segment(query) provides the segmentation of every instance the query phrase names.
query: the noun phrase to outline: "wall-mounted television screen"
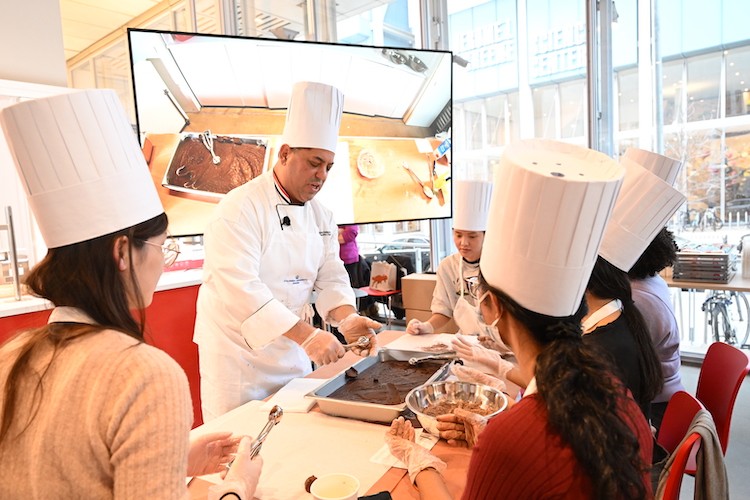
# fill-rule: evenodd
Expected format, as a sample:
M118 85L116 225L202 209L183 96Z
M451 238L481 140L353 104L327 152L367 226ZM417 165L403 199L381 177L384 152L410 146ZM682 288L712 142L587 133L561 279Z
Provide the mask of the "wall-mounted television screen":
M370 223L451 217L451 171L450 156L452 54L446 51L407 49L128 29L138 132L160 197L170 218L171 231L176 235L202 234L216 204L225 193L274 167L292 85L299 81L315 81L337 86L344 94L344 110L334 166L317 198L333 211L337 224Z

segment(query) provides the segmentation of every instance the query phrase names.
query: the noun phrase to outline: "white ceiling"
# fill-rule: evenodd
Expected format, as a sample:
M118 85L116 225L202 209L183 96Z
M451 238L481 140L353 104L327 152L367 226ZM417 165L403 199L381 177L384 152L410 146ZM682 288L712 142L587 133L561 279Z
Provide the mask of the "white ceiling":
M60 0L63 40L66 60L74 56L79 52L126 24L135 17L160 3L160 0Z
M67 60L114 31L126 25L135 17L160 4L172 4L177 3L170 0L60 0L64 49ZM254 9L257 37L277 27L290 29L298 33L304 31L304 0L251 0L247 2ZM394 0L337 0L336 5L336 17L340 20L392 2ZM200 1L198 5L198 32L218 32L215 25L218 21L215 9L218 2ZM171 26L147 26L156 29L171 29ZM211 26L204 26L209 17Z

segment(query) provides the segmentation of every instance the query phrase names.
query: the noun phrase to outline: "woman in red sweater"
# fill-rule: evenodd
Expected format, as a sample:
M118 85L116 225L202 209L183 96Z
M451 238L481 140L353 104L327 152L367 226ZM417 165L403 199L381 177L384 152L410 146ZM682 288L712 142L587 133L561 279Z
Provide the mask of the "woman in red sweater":
M479 306L485 321L494 328L491 334L504 342L515 354L522 377L530 382L521 401L489 421L474 446L463 499L529 498L651 498L650 473L652 439L648 423L620 380L612 375L606 362L582 340L581 321L587 311L583 294L597 255L598 245L622 176L621 167L607 157L590 150L536 139L507 148L495 175L495 187L480 268ZM396 420L386 439L393 453L408 465L410 477L419 489L421 498L439 499L451 497L439 472L445 465L425 449L413 444L410 423ZM453 418L458 430L469 436L474 427L465 413Z

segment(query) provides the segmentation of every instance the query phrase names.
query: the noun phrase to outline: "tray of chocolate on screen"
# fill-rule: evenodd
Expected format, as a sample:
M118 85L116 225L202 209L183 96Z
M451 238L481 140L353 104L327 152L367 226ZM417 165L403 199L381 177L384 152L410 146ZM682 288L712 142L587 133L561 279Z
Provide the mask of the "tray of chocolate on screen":
M405 399L410 390L426 383L443 380L451 374L450 369L451 361L438 360L410 365L409 359L425 357L425 352L382 348L377 354L360 360L350 369L340 373L306 396L314 398L322 412L330 415L381 423L389 423L406 409Z
M267 168L267 142L265 138L236 135L217 135L207 130L201 133L183 133L165 172L162 185L170 190L214 198L221 198L232 189L239 186L260 175Z

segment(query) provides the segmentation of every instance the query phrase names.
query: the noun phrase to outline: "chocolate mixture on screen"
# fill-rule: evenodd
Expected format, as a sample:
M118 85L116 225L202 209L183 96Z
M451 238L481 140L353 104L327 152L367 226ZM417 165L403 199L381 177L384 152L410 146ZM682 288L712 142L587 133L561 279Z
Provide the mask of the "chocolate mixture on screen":
M258 144L256 140L245 140L237 137L215 136L213 140L214 153L221 159L217 165L213 163L211 154L198 136L184 138L179 144L169 167L166 178L169 185L202 191L224 194L256 177L262 173L266 147Z

